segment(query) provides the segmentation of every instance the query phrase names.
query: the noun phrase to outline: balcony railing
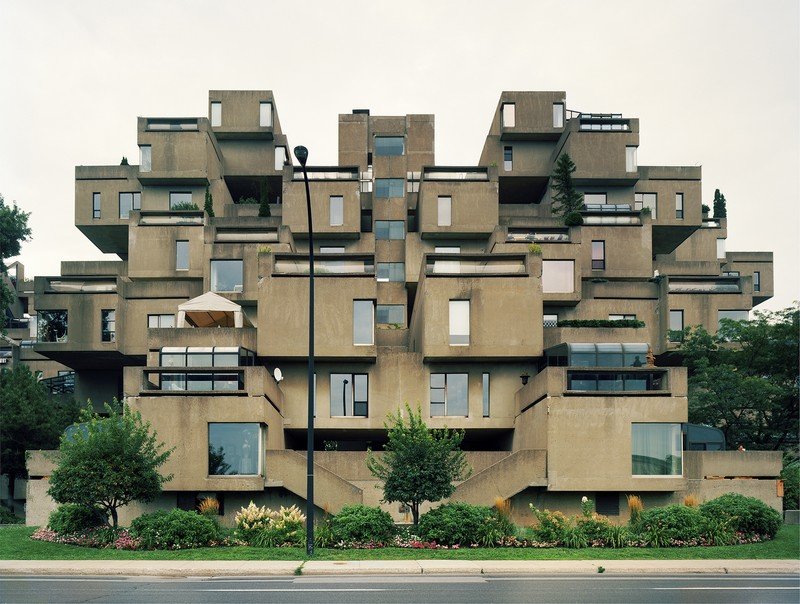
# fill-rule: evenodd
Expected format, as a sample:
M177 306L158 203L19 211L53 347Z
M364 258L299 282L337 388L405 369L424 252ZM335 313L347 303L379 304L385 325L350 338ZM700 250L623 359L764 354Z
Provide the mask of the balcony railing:
M74 393L75 389L75 372L71 372L53 377L40 380L40 383L47 389L50 394L65 394Z
M510 243L517 242L569 242L569 235L568 231L546 231L524 230L518 230L512 231L510 229L505 240Z
M147 118L147 131L198 131L198 122L197 118Z
M630 131L630 120L622 117L622 114L606 113L580 113L578 117L581 131Z
M328 180L339 181L343 180L350 181L360 181L358 167L307 167L306 169L309 180ZM293 181L303 181L303 173L300 168L295 167L292 178Z
M651 370L643 371L567 371L567 390L574 392L630 392L663 391L667 389L667 374L666 370L656 371Z
M667 290L671 293L741 293L740 277L721 277L714 279L670 279Z
M718 220L712 219L703 219L701 225L702 228L720 228L721 226L720 222Z
M488 169L484 167L437 167L435 168L424 168L422 176L423 181L439 180L478 181L488 181Z
M484 276L514 276L527 274L524 257L505 257L493 258L489 256L471 257L465 255L451 254L426 254L425 274L431 276L469 275Z
M185 370L172 368L144 369L144 391L157 391L173 393L213 392L226 393L244 391L244 369L196 368Z
M48 279L45 291L59 293L113 293L117 291L117 284L116 279Z
M371 256L367 258L354 258L350 257L330 258L331 254L326 254L326 258L322 259L317 256L315 258L314 274L322 276L346 276L375 275L374 258ZM307 257L294 258L294 257L276 256L273 272L274 275L285 275L289 276L302 275L309 275L309 262Z
M176 226L180 225L201 226L204 224L204 213L201 209L196 211L142 211L140 215L139 222L139 226Z
M614 213L623 212L631 212L632 208L631 204L586 204L583 211L588 212Z

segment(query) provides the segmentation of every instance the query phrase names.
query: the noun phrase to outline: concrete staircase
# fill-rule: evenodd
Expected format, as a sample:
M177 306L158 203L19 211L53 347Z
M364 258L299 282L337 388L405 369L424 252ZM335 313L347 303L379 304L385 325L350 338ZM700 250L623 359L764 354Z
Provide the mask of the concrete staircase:
M449 500L454 501L460 501L472 504L486 505L495 497L507 499L529 487L536 486L547 486L546 463L546 450L519 450L477 473L458 485Z

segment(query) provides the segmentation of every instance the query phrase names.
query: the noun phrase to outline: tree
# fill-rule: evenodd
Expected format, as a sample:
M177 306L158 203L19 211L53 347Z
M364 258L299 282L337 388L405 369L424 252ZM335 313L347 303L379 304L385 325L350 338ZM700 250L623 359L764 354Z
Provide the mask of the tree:
M7 274L7 269L5 263L5 259L20 255L21 243L30 240L31 230L28 225L29 214L20 210L14 202L13 208L6 205L2 194L0 194L0 274ZM7 310L14 300L13 294L0 277L0 331L4 329Z
M800 345L800 308L796 306L775 312L755 312L752 321L733 321L724 319L715 337L701 327L686 330L686 337L681 347L684 364L689 368L689 421L720 427L731 447L741 444L746 448L759 450L781 450L795 455L798 442L798 385L800 378L798 371L797 352Z
M385 426L388 431L388 443L384 446L385 452L381 459L369 451L367 465L371 473L383 482L384 502L401 502L411 509L414 525L418 524L420 503L427 501L434 502L450 496L455 488L452 482L466 479L471 473L460 445L464 436L464 431L441 429L428 429L422 418L420 408L415 413L407 403L404 408L409 420L404 419L402 410L389 414Z
M566 222L568 218L580 211L583 204L583 194L575 189L572 179L572 173L576 171L576 166L567 153L562 153L559 157L552 175L550 185L553 192L551 211L561 217ZM574 217L570 218L574 222Z
M73 423L78 415L78 409L74 401L59 402L48 394L43 385L39 383L28 367L20 365L13 369L0 372L0 454L0 463L3 473L8 474L13 489L14 479L26 477L25 450L53 449L58 446L59 438L65 427Z
M164 444L157 441L155 432L151 433L149 422L143 422L140 414L124 406L121 413L115 413L113 407L106 405L107 417L102 417L86 408L81 415L81 428L62 438L59 453L58 464L51 475L49 493L57 503L73 503L88 507L94 506L104 510L110 517L113 528L118 526L118 508L134 501L150 502L158 495L164 482L170 480L172 476L163 476L157 471L167 460L174 449L164 450Z
M713 218L724 218L727 216L726 205L726 201L725 197L718 188L715 191L713 203Z
M204 207L205 213L210 217L215 217L213 206L213 197L208 186L207 186L205 190L205 196Z

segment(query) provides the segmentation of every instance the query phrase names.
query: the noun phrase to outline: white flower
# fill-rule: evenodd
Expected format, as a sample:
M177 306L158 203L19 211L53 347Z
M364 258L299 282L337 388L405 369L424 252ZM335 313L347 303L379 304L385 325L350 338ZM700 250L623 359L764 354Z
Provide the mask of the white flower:
M583 496L581 500L583 504L588 502L588 497L584 496Z

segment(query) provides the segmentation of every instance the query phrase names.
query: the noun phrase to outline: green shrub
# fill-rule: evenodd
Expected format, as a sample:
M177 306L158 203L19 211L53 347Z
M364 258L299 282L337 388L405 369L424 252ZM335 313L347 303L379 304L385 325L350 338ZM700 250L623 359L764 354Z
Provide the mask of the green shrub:
M800 509L800 462L795 461L786 464L781 473L781 477L784 482L784 487L783 510L796 510Z
M200 209L195 203L191 202L182 202L172 205L170 208L171 211L195 211Z
M433 541L442 545L467 545L478 544L488 546L496 545L498 541L504 537L513 536L517 533L516 528L504 514L499 514L495 508L456 502L441 505L421 516L418 529L420 537L426 541Z
M581 328L586 327L595 328L599 327L612 328L622 328L629 327L638 328L645 327L645 323L640 320L630 319L618 320L596 319L575 319L573 320L560 320L556 323L558 327L576 327Z
M629 545L631 538L628 528L624 526L614 525L609 525L606 533L605 542L605 546L613 548L623 548Z
M565 226L577 226L582 225L584 221L583 218L579 212L572 212L565 217L564 222Z
M386 512L376 507L360 505L346 506L331 519L331 529L333 540L337 542L342 541L346 543L356 542L363 543L371 542L376 543L390 543L395 533L395 527L391 516Z
M334 538L332 527L331 516L326 515L322 522L321 522L314 527L314 543L315 547L320 547L325 548L332 547L336 542Z
M246 197L248 198L241 197L240 198L237 203L241 205L253 205L260 204L260 201L252 197Z
M4 506L0 506L0 524L20 524L24 522L23 519L15 515L13 511Z
M781 514L758 499L734 493L728 493L713 500L703 503L700 507L701 514L707 518L721 520L731 520L731 530L749 535L759 535L773 539L782 523Z
M531 243L528 247L528 251L532 254L536 256L542 256L543 251L541 245L535 243Z
M722 519L715 517L704 517L703 532L703 537L707 544L716 546L731 545L736 542L736 537L735 532L732 527L732 523L730 519Z
M562 535L561 544L562 545L569 548L584 548L589 545L589 541L579 526L568 526L564 531Z
M217 530L214 523L208 518L200 515L193 511L186 511L178 509L167 511L161 510L140 516L132 522L130 532L131 536L139 538L144 549L181 549L206 546L217 537Z
M107 522L107 515L100 509L93 507L89 507L77 504L64 504L55 509L50 515L48 521L48 527L57 533L64 535L81 533L87 530L105 525Z
M293 505L288 508L281 506L280 510L271 514L270 519L266 526L256 533L251 540L251 545L258 547L273 547L301 545L305 539L304 523L306 519L297 506Z
M533 526L531 530L533 538L537 541L545 543L563 543L566 532L570 529L570 522L568 517L560 511L551 511L547 509L539 510L530 503L530 508L536 519L537 523Z
M702 537L704 528L704 518L698 509L679 505L670 505L663 507L644 511L640 514L637 526L638 530L653 547L668 545L671 540L682 542L698 540Z

